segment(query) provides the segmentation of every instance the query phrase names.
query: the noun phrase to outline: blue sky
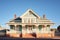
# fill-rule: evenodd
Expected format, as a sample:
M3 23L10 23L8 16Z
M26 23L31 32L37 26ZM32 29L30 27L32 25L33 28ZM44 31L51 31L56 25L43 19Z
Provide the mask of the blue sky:
M8 28L10 27L6 27L6 23L11 19L14 18L14 14L18 15L16 16L21 16L26 10L30 8L35 11L38 15L42 17L43 14L46 14L46 17L50 20L52 20L55 24L55 25L51 27L53 28L57 28L57 27L60 23L60 0L0 0L0 25L4 27L4 28Z

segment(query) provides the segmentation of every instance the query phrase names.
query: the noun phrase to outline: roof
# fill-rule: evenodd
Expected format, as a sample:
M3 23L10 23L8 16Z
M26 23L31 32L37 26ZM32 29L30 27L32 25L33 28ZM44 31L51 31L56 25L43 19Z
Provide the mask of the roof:
M35 13L32 9L28 9L24 14L20 16L21 18L25 16L23 15L30 14L28 13L32 14L38 18L39 18L41 17L36 14L38 13Z
M19 17L17 17L17 18L10 21L11 22L21 22L22 19Z
M39 16L31 9L28 9L24 14L19 17L16 18L17 18L10 21L10 22L20 22L21 23L23 18L28 18L29 19L29 18L36 18L36 20L37 22L36 23L40 23L40 24L43 23L43 24L49 24L50 23L50 24L55 24L54 23L46 18L46 19L42 18ZM25 19L24 20L25 20ZM27 20L27 19L26 19ZM34 20L33 21L34 21Z

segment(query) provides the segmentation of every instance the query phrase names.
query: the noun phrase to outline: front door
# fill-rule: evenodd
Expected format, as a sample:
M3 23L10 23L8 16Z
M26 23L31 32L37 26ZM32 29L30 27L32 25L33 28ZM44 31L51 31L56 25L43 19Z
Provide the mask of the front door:
M32 37L36 37L36 33L34 32L37 32L33 29L35 29L35 25L26 25L26 29L27 33L29 33Z
M29 25L26 25L26 29L27 33L32 33L33 30L33 26Z

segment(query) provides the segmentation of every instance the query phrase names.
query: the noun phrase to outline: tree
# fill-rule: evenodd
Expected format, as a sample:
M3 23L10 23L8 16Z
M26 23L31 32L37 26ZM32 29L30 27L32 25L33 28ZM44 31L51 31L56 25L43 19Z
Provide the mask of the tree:
M57 28L57 29L60 33L60 24Z

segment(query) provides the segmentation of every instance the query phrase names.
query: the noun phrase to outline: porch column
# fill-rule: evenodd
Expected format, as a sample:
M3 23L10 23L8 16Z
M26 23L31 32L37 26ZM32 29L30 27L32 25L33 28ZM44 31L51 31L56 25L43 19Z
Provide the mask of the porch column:
M50 25L46 25L46 29L49 33L50 31Z
M34 25L36 26L36 33L39 33L38 25Z
M22 25L22 38L25 38L26 36L26 30L25 25Z
M42 25L42 33L45 33L46 31L46 25Z
M16 31L16 26L17 26L15 23L15 29Z
M25 34L26 32L26 30L25 25L22 25L22 34Z
M36 36L38 39L40 35L39 28L38 26L40 25L36 25Z

